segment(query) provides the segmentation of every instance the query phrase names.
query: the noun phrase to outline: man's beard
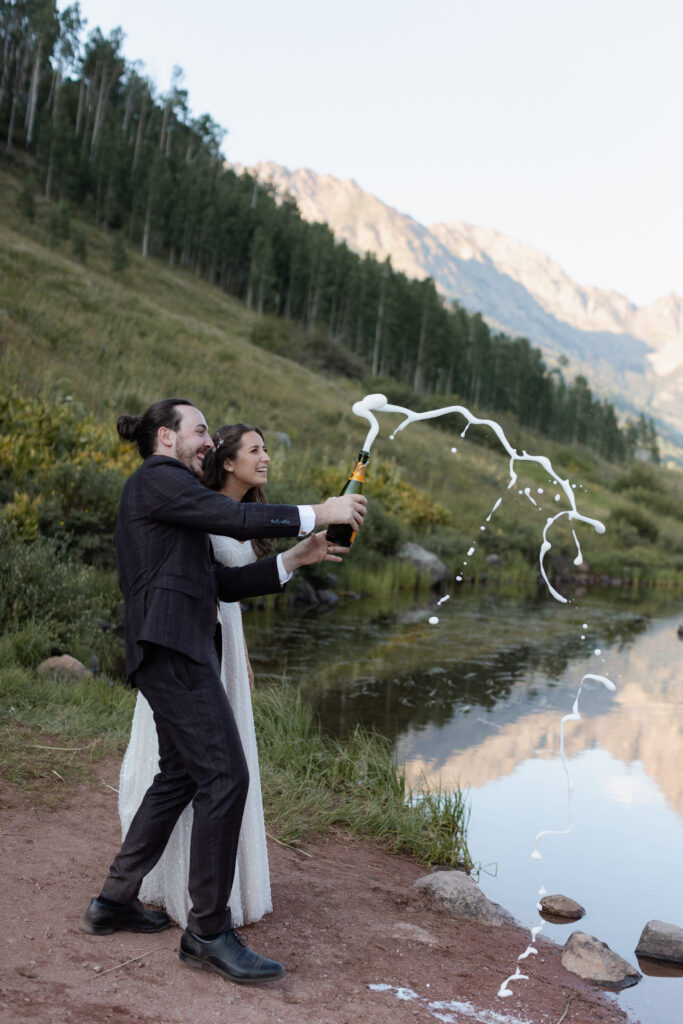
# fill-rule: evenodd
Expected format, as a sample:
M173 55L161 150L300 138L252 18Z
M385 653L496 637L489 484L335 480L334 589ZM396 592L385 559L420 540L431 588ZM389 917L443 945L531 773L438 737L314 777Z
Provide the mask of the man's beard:
M193 447L189 444L185 446L180 440L176 440L176 458L187 466L196 477L201 479L201 465L205 452L203 446L198 449ZM200 462L199 469L193 460L198 458Z

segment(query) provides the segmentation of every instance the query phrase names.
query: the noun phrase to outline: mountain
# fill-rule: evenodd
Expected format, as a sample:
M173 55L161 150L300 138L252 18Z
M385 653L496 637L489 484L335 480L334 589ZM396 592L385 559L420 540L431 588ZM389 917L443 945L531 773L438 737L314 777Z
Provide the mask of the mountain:
M374 252L380 259L390 255L393 267L420 280L430 275L445 298L455 299L469 311L480 311L492 327L513 336L522 335L541 348L550 366L568 361L570 373L583 373L595 389L609 397L620 409L632 413L643 411L655 418L666 451L669 443L683 451L683 298L673 293L641 308L617 292L578 284L547 254L500 232L463 223L424 225L363 191L354 180L342 180L307 169L290 170L270 161L247 168L258 180L271 182L277 192L294 196L305 220L327 222L337 238L344 239L353 250Z

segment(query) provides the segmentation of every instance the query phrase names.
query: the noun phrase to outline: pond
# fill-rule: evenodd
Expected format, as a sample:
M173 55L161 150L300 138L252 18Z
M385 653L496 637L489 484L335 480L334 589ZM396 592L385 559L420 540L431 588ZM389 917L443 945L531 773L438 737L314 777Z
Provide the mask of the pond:
M459 786L470 794L469 846L483 891L530 928L540 923L535 907L540 887L573 897L588 910L582 921L563 926L545 923L541 932L561 945L575 928L596 936L636 967L634 950L644 924L653 918L683 925L683 773L680 756L683 745L683 646L676 629L683 621L683 599L595 591L564 607L545 595L532 600L486 591L460 590L439 607L436 597L401 596L389 604L360 601L336 605L327 615L275 609L245 614L245 628L257 682L287 676L316 701L325 728L343 736L359 721L389 735L413 785L424 778L443 789ZM683 995L683 971L672 977L655 976L641 963L642 982L616 996L619 1005L645 1024L666 1024L678 1019ZM569 815L567 780L559 754L559 720L570 712L585 673L605 675L617 685L614 692L588 680L579 700L580 721L568 721L564 730L567 768L574 785L574 828L568 835L547 835L540 842L541 861L530 857L538 831L568 829Z

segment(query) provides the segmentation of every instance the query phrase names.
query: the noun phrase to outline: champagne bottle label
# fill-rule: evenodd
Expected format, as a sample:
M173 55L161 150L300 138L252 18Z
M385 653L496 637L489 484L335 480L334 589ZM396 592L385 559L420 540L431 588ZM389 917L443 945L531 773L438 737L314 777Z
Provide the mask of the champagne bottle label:
M353 470L341 491L341 495L349 493L363 493L366 469L369 456L367 452L361 451ZM356 531L348 524L334 524L329 526L326 532L326 537L331 542L346 547L351 547L356 537Z

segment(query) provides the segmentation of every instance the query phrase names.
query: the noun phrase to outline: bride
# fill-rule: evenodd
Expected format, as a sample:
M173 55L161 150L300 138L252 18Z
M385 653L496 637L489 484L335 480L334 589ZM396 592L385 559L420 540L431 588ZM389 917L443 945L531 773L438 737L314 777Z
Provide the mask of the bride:
M240 835L235 878L229 901L233 926L237 927L258 920L272 909L267 851L256 740L251 702L253 678L244 636L239 603L220 602L218 616L222 644L221 678L233 711L249 769L249 787ZM269 458L261 429L239 423L222 427L212 435L215 448L205 456L203 483L238 501L266 501L261 487L266 483ZM191 803L183 811L160 860L143 881L139 897L144 902L163 906L172 918L185 928L190 907L188 888L189 852L193 813ZM124 836L137 809L158 768L158 743L152 711L142 694L138 693L130 741L122 764L119 791L119 810ZM270 553L272 544L264 539L240 542L232 538L211 535L216 560L224 565L241 566Z

